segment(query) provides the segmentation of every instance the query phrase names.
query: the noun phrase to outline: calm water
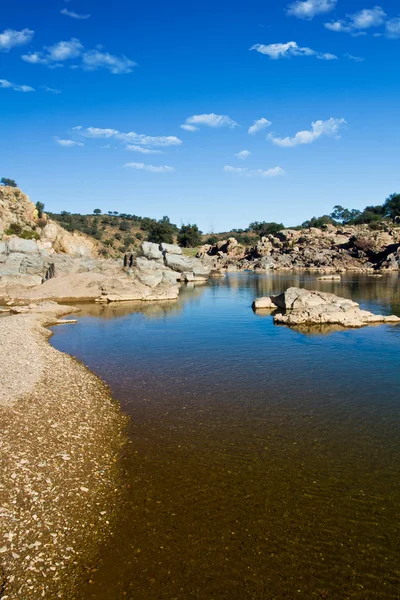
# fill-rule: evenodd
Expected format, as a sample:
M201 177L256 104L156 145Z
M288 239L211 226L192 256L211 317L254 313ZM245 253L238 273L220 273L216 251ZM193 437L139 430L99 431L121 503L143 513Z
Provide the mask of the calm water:
M85 306L76 326L54 328L53 346L78 357L110 384L124 411L131 415L129 452L125 456L127 499L112 541L102 552L102 560L81 593L81 599L183 600L356 599L400 599L400 326L382 326L351 330L296 330L274 325L270 316L255 315L250 307L254 297L279 292L292 285L329 291L351 298L377 313L400 315L400 280L397 276L373 277L348 275L340 282L316 282L314 275L261 275L241 273L210 285L183 289L179 302L162 305Z

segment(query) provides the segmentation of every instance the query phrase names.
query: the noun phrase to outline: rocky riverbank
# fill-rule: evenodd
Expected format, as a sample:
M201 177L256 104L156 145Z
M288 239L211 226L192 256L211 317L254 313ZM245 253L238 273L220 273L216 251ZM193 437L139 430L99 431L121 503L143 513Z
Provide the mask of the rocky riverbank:
M2 359L0 363L0 465L2 476L0 488L0 597L4 600L23 600L45 598L75 599L77 586L89 567L99 546L109 535L121 488L118 457L125 441L124 432L125 419L111 397L107 386L76 360L55 350L46 341L50 334L47 327L73 309L51 303L25 308L23 314L0 318L0 348Z
M386 271L400 271L400 227L385 222L377 229L371 229L368 225L346 226L339 227L327 224L324 229L311 228L301 229L287 229L261 238L256 245L249 247L242 246L234 237L221 241L214 245L204 245L197 254L210 269L241 270L277 270L310 269L328 272L356 271L361 272Z

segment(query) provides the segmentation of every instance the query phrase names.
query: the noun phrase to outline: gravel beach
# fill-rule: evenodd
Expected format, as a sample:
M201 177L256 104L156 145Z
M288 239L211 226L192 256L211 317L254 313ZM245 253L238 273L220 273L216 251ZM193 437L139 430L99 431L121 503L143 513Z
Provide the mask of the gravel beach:
M52 598L76 598L79 585L83 578L90 579L90 569L99 547L109 537L113 515L117 512L121 488L121 476L118 458L125 441L124 431L125 419L105 384L75 359L52 348L46 341L51 334L46 327L56 322L60 316L72 312L71 308L49 303L24 309L27 313L0 318L0 470L0 596L2 600Z

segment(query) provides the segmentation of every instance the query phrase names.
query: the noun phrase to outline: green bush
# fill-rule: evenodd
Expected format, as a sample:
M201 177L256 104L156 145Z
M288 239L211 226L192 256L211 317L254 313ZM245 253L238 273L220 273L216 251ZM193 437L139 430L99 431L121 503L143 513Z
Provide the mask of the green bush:
M38 240L40 239L40 235L35 231L23 230L19 236L19 237L26 240Z
M20 235L22 231L22 227L16 223L11 223L9 227L5 232L6 235Z

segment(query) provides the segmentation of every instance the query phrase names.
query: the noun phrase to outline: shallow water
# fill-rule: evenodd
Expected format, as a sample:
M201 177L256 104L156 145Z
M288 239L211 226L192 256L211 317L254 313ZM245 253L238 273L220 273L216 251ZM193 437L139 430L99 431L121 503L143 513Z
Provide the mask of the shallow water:
M110 544L102 550L102 559L81 592L81 600L98 599L166 600L279 599L400 599L400 326L377 326L354 330L313 329L300 331L274 325L271 317L254 314L250 306L255 297L279 292L292 285L334 292L360 302L363 307L384 314L400 314L400 278L396 275L379 278L346 274L340 282L316 282L314 274L269 274L239 273L203 286L184 288L177 304L85 306L75 327L54 328L53 346L76 356L109 383L122 408L131 415L130 445L125 457L127 500Z

